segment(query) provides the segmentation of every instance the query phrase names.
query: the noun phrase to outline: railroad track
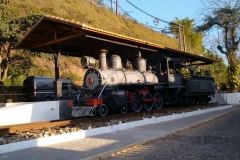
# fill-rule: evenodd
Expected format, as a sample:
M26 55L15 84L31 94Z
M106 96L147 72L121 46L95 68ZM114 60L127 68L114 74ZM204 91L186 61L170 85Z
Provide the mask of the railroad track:
M145 111L137 112L130 112L126 114L114 114L103 117L98 116L94 117L81 118L75 119L77 118L65 120L51 121L38 122L22 124L0 126L0 137L4 134L19 134L23 132L25 132L37 130L45 130L53 128L59 128L73 126L78 125L80 126L86 124L90 124L98 123L103 122L101 123L131 118L132 119L139 120L143 118L144 117L150 117L158 115L160 116L169 115L173 113L180 113L198 109L199 108L201 109L206 108L215 107L219 105L214 103L215 104L201 105L196 106L192 105L191 107L172 107L164 108L160 110Z

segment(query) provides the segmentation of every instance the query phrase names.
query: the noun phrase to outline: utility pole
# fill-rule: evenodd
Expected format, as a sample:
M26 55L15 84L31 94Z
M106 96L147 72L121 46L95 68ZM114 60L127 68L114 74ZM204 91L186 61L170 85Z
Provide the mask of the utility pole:
M186 48L185 37L184 30L184 26L182 26L182 31L183 41L184 51L186 52L187 51Z
M111 10L113 10L112 1L112 0L111 1Z
M181 52L182 50L182 37L181 30L181 26L182 25L178 24L179 28L178 26L179 32L179 36L178 36L180 48Z
M116 14L118 14L118 0L116 0Z
M181 51L185 51L186 53L186 46L185 39L184 30L184 26L180 24L178 24L179 28L178 27L179 31L179 41L180 49Z

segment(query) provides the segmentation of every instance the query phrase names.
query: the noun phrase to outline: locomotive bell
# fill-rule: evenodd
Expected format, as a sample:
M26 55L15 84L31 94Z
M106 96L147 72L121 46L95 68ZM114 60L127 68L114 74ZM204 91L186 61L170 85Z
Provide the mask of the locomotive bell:
M87 56L83 56L80 61L80 65L84 68L94 67L95 65L95 59L93 57Z

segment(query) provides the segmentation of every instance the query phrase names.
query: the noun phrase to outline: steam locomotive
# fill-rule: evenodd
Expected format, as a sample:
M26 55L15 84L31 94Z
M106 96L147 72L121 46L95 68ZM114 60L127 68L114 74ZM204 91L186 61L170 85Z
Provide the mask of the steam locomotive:
M83 116L93 116L98 114L102 116L106 116L111 111L117 110L124 114L131 110L138 112L143 109L149 111L154 108L161 109L164 104L172 104L177 103L183 105L189 105L193 103L208 103L215 92L214 84L214 80L211 76L209 71L201 70L200 72L196 72L196 67L188 63L183 59L166 57L158 55L150 55L146 58L141 58L141 53L131 62L125 58L123 63L121 57L113 54L107 59L107 50L100 50L98 55L99 67L96 67L96 61L93 57L85 56L81 58L81 66L88 69L84 76L83 83L82 93L76 100L72 112L72 116L78 117Z

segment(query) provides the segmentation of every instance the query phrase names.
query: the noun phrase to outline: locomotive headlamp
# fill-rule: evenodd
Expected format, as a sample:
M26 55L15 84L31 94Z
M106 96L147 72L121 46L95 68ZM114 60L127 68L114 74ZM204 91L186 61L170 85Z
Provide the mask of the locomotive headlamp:
M80 65L84 68L94 67L95 65L95 59L93 57L87 56L83 56L80 61Z
M90 86L91 85L93 84L93 78L89 77L87 80L87 82Z

